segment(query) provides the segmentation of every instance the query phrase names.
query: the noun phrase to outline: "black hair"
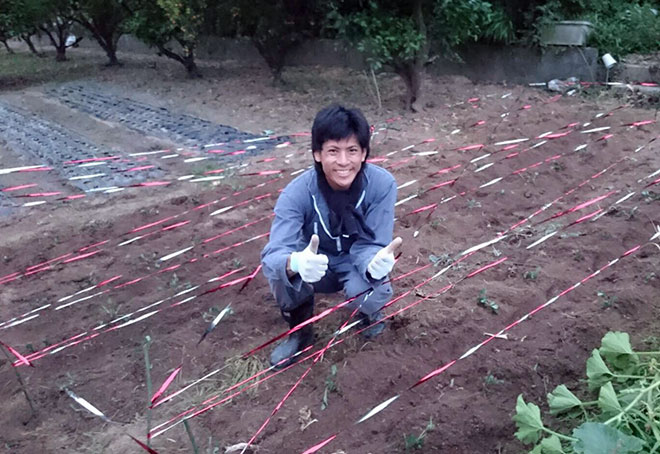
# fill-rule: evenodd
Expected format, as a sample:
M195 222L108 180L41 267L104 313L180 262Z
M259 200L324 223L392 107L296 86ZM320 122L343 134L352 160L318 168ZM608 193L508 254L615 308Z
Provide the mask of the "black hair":
M323 144L329 140L339 140L348 138L355 135L359 144L366 152L367 159L370 151L370 128L369 124L361 111L358 108L348 109L340 105L335 104L325 108L318 112L313 123L312 130L312 151L321 151ZM316 169L321 171L321 164L315 161Z

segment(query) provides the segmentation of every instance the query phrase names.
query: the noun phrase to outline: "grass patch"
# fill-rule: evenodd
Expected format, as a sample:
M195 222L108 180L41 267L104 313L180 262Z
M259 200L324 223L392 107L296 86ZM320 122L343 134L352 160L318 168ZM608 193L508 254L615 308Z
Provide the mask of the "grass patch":
M103 61L98 56L79 54L69 56L69 60L62 62L55 62L55 51L49 51L44 53L42 58L33 54L24 52L17 52L13 54L3 54L0 60L0 90L13 90L37 84L49 82L62 82L79 79L98 73L99 68Z
M224 379L221 381L222 389L226 389L248 378L253 376L265 368L262 360L255 356L244 358L241 356L236 356L226 360L225 364ZM250 388L247 392L247 394L252 397L256 395L259 385ZM237 389L242 389L254 383L251 381Z

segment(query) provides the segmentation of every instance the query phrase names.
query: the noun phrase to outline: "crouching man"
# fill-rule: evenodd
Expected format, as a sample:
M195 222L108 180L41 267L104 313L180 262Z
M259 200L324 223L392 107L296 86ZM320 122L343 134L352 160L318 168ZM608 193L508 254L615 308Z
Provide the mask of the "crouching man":
M368 339L380 334L384 328L381 309L391 298L392 286L384 282L394 265L394 251L401 243L401 239L392 240L395 204L397 193L396 181L386 169L365 162L370 152L370 130L368 122L359 110L334 105L321 110L315 118L312 129L312 151L315 167L296 177L282 192L275 206L269 241L261 254L264 273L285 320L291 328L313 316L315 293L332 293L343 290L347 299L359 296L347 307L351 309L359 308L359 315L364 326L374 325L362 333ZM293 360L284 361L313 342L313 329L311 324L293 333L272 351L270 361L283 367Z

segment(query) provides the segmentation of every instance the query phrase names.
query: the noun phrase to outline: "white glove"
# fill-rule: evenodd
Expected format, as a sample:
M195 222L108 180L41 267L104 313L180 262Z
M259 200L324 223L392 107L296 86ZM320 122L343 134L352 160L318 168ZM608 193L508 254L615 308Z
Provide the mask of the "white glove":
M323 254L318 254L319 237L313 234L308 245L303 251L291 253L289 266L292 271L298 273L303 281L309 283L319 282L325 274L328 267L328 257Z
M374 280L379 280L390 274L395 262L394 253L401 244L403 240L399 237L397 237L387 246L379 250L367 266L367 271Z

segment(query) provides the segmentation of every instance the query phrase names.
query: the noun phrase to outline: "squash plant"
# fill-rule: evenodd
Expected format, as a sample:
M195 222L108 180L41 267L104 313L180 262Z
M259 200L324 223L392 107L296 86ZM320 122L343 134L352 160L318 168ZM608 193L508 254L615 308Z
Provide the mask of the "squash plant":
M515 435L523 444L533 445L530 454L595 454L660 453L660 352L633 351L627 332L608 332L602 339L601 347L593 351L586 365L587 384L589 392L593 394L593 400L582 400L563 384L554 389L547 397L550 414L564 418L563 430L554 430L544 424L539 407L533 403L524 401L522 394L518 396L514 421L518 429Z

